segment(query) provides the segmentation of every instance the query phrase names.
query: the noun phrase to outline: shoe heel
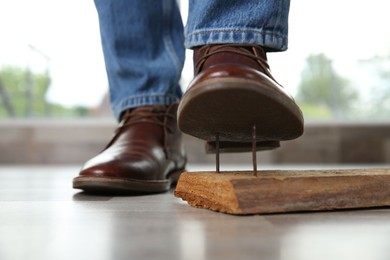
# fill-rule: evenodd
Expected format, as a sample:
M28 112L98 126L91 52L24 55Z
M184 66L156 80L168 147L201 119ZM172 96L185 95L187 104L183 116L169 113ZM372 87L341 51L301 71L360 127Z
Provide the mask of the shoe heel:
M252 150L252 143L234 142L224 141L220 141L219 144L219 152L224 153L230 153L251 152ZM280 142L278 141L259 141L257 142L256 143L256 150L259 151L270 150L275 149L280 147ZM217 149L217 145L215 141L210 141L205 143L205 149L207 154L215 154Z

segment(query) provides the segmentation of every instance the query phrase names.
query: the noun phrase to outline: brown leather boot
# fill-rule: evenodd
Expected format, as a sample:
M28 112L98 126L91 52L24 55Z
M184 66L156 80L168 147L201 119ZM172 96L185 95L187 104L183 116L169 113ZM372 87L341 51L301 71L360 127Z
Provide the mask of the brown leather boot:
M102 152L90 160L85 164L78 177L74 178L73 183L73 187L87 191L102 192L161 192L169 190L172 184L176 183L180 174L184 170L186 159L184 151L181 143L181 132L178 130L176 121L177 103L168 107L162 106L145 106L136 108L125 112L113 138Z
M180 103L178 111L178 125L183 132L207 141L209 151L215 150L215 143L218 138L220 152L251 151L253 141L257 142L257 150L271 149L279 146L279 141L297 138L303 133L303 115L293 99L273 77L270 72L265 51L260 46L252 45L240 45L227 44L206 46L194 50L195 77L189 86ZM253 129L256 129L255 140L253 136Z

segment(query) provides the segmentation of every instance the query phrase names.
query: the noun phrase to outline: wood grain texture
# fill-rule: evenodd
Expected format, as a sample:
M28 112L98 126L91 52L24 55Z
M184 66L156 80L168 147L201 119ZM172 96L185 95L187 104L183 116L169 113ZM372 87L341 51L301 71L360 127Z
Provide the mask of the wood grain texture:
M374 169L313 170L288 170L258 171L258 177L253 176L251 172L223 172L218 174L214 172L187 172L182 174L174 192L175 196L183 199L193 206L231 214L251 214L274 213L305 211L318 211L386 206L390 206L390 169L378 168Z

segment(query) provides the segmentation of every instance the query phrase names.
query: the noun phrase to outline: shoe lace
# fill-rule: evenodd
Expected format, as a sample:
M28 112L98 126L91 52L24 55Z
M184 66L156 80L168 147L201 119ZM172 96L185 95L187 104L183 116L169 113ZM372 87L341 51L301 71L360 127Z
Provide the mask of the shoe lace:
M269 65L266 58L261 57L260 55L266 56L265 51L256 45L248 44L244 45L240 44L223 44L221 45L207 45L200 48L200 52L202 49L206 49L206 54L197 61L195 65L196 72L200 71L206 61L209 57L219 53L230 53L239 54L253 59L257 61L262 68L266 71L270 69ZM226 48L231 47L233 48Z
M166 108L162 107L151 107L153 108L139 110L135 109L131 110L127 110L121 117L121 121L117 129L119 131L124 128L133 125L141 123L148 123L157 125L162 127L172 134L173 130L167 122L169 118L174 120L175 115L167 110ZM149 112L146 115L145 112ZM160 119L163 118L163 120Z
M132 109L125 111L121 117L121 120L118 126L114 132L113 136L110 141L103 150L104 150L111 146L119 136L122 131L127 127L133 125L141 123L148 123L157 125L163 127L164 143L164 149L167 159L169 154L168 143L168 133L172 133L175 131L169 126L168 121L170 119L174 119L175 115L167 109L162 106L160 107L155 107L147 108L140 110L136 109ZM149 113L144 114L148 111Z

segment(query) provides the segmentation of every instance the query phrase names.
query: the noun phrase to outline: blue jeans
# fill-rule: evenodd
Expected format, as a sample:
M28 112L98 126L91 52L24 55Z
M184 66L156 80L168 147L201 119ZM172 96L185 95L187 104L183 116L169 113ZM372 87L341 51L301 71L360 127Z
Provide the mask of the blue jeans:
M94 0L98 13L102 43L110 91L110 100L115 117L119 119L121 112L127 109L144 105L169 105L179 101L182 95L179 81L184 62L185 49L208 44L233 43L251 43L261 45L269 51L282 51L287 49L287 44L289 0L189 0L189 14L185 33L176 0Z

